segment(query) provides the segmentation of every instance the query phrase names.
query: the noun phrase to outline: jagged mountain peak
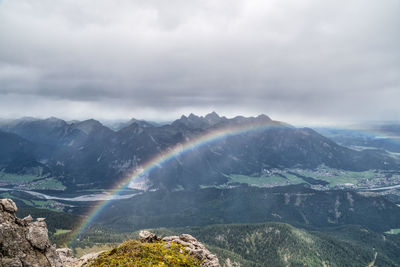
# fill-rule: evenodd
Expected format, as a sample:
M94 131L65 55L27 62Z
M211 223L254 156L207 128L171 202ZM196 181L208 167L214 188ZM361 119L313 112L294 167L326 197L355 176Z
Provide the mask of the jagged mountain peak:
M264 114L261 114L259 115L255 118L262 120L271 121L271 118L268 116Z
M199 119L202 118L192 113L190 113L190 116L189 114L188 119L192 119L191 120L195 119Z
M210 124L216 124L222 121L223 119L223 117L221 117L214 111L208 114L204 117Z
M144 120L139 120L135 118L133 118L129 120L127 124L130 124L128 125L135 123L141 126L142 127L146 128L149 127L153 127L153 125L151 123Z
M237 116L231 119L226 120L226 123L231 124L259 124L264 125L266 124L271 125L288 126L290 125L281 122L272 120L271 118L264 114L261 114L255 117L251 117Z
M123 129L128 127L135 123L139 124L140 126L144 128L148 128L153 127L160 126L157 122L142 120L144 119L137 119L133 117L127 121L126 120L108 121L103 121L104 125L109 128L116 132L123 130Z
M200 117L192 113L188 116L188 117L184 115L181 116L181 118L173 122L172 125L176 126L184 124L186 127L193 128L193 129L198 128L202 129L206 128L210 126L208 122L204 117Z
M214 111L211 112L205 115L205 118L220 118L220 116Z
M137 134L142 133L145 127L144 127L138 122L132 122L131 124L125 127L118 131L119 133L124 134Z
M213 111L207 114L206 113L206 117L208 115L216 116L219 117L219 116L216 111Z
M232 124L271 124L283 126L289 126L289 125L281 122L272 120L270 117L264 114L261 114L255 117L251 117L239 116L241 115L229 119L223 116L219 116L214 110L213 112L209 113L204 116L198 116L192 113L188 116L182 115L181 118L171 123L175 126L184 125L189 128L194 129L206 129L211 127L215 127Z
M46 124L51 127L62 127L66 125L67 125L67 121L66 123L64 120L54 117L50 117L41 121L37 121L40 123L41 122Z
M104 127L105 129L106 127L98 121L93 119L89 119L87 120L76 123L72 125L73 127L78 129L88 135L92 133L94 131Z

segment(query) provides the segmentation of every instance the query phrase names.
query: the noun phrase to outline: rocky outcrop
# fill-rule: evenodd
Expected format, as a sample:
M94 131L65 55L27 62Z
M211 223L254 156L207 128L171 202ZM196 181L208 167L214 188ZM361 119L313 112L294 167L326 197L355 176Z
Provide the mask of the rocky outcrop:
M88 266L90 261L98 257L103 251L95 253L90 253L85 255L80 258L79 259L74 257L73 254L72 250L68 248L59 248L61 249L57 249L57 253L59 254L62 264L63 267L83 267Z
M208 250L203 244L196 240L193 236L186 234L182 234L179 236L170 236L162 238L148 231L140 231L139 236L139 242L151 243L159 241L163 241L167 243L174 242L183 245L188 252L188 254L202 261L201 267L220 267L220 265L217 257ZM81 267L88 266L91 260L96 259L102 252L88 254L81 257L80 259L74 258L71 250L67 248L61 249L56 249L60 256L63 266L68 267ZM224 266L233 266L229 264Z
M90 261L98 257L102 252L88 254L78 259L74 257L71 249L67 248L62 248L56 249L55 245L52 245L49 240L47 227L44 218L38 218L35 222L30 215L22 219L16 217L17 205L10 199L0 199L0 267L75 267L88 266ZM201 267L219 267L220 265L217 257L213 254L201 243L192 236L187 234L182 234L178 236L170 236L162 238L154 234L147 231L141 231L139 234L139 241L150 243L161 241L169 243L174 242L184 246L190 255L202 261Z
M48 237L48 230L44 218L38 218L35 222L30 215L22 219L16 217L17 205L10 199L0 199L0 267L20 267L24 266L35 267L74 267L87 266L89 261L97 257L100 253L93 253L85 255L79 259L75 258L71 249L67 248L62 248L56 249L55 245L51 244Z
M34 222L31 216L20 219L15 216L15 212L17 211L17 207L11 199L0 199L0 266L8 267L31 266L35 267L54 266L62 266L62 263L54 245L51 244L48 238L48 231L44 218L39 218Z
M201 267L220 267L220 265L217 257L213 254L201 243L197 239L190 235L186 234L182 234L178 236L169 236L162 238L159 237L154 234L147 231L141 231L139 234L139 240L143 242L152 242L160 240L167 242L175 242L184 246L187 251L189 251L189 254L202 261Z
M152 243L156 241L160 241L161 239L161 237L159 237L153 233L152 233L148 231L140 231L139 234L139 241L144 242Z

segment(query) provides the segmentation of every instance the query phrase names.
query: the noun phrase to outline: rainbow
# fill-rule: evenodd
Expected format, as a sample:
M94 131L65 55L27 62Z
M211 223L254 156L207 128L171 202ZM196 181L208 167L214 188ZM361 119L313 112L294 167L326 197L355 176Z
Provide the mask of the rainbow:
M200 147L228 137L254 131L261 131L270 128L283 126L283 125L272 121L268 122L262 122L255 120L256 122L237 125L230 125L213 130L201 135L185 141L184 143L180 143L164 151L134 170L111 189L111 196L116 196L132 182L138 179L142 179L156 168L160 168L161 166L166 164L175 158L191 151L193 151ZM71 236L70 244L76 241L79 236L85 232L103 210L112 202L113 198L112 197L101 202L89 211L87 215L80 225Z
M200 147L228 137L254 131L260 131L275 127L280 127L286 125L272 121L258 121L256 120L250 123L235 125L229 125L209 131L202 135L187 140L183 143L180 143L158 154L144 164L135 169L131 172L110 190L110 196L107 200L103 200L89 211L80 224L73 232L70 236L70 245L81 235L85 232L88 228L96 219L101 212L115 199L114 197L119 195L131 182L143 179L154 170L161 167L177 157L181 156ZM361 128L354 126L352 127L343 128L337 127L337 128L345 130L346 129L366 134L370 134L376 136L387 136L387 134L383 131ZM400 143L397 139L398 138L388 137L393 141Z

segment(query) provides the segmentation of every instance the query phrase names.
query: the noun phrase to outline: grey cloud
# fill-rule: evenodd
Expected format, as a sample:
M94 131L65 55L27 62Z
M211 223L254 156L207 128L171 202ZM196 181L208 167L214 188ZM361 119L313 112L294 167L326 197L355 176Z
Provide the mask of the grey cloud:
M31 115L49 116L63 102L63 115L71 117L80 114L84 116L99 115L108 117L131 116L157 117L161 115L171 118L180 112L192 111L205 112L214 109L223 113L265 113L284 118L296 117L332 119L397 118L400 111L395 100L400 98L400 38L398 32L400 3L396 0L374 1L322 1L312 0L290 1L247 1L243 0L227 1L218 0L194 1L175 0L129 1L91 0L77 1L23 0L19 1L3 0L0 4L0 117Z

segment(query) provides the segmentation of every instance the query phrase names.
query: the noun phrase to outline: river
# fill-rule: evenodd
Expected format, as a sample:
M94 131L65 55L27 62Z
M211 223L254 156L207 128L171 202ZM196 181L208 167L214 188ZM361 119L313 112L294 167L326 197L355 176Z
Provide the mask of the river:
M367 191L373 191L386 190L398 188L400 188L400 185L395 185L391 186L381 187L376 188L364 189Z
M68 198L64 197L60 197L52 196L45 194L33 191L27 190L20 190L4 188L0 188L0 191L18 191L27 193L37 197L40 198L48 200L61 200L74 202L95 201L117 200L123 199L127 199L139 194L141 193L126 194L122 195L112 195L111 192L98 193L92 194L88 194L75 197Z

